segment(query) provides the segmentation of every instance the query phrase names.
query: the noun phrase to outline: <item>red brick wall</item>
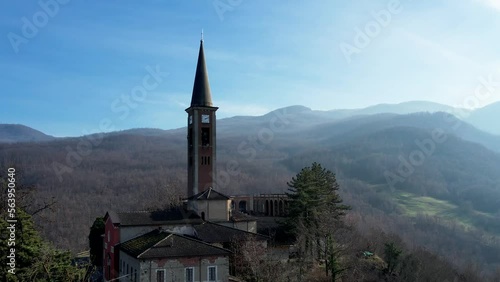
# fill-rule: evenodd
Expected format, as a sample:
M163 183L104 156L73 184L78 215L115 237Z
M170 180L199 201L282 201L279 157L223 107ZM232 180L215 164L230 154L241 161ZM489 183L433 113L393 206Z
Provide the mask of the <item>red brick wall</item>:
M108 280L113 279L118 277L119 263L119 251L115 248L113 253L112 250L120 241L119 229L111 220L110 216L107 216L105 224L105 232L103 240L104 244L104 250L103 257L104 255L103 263L104 277ZM109 267L107 266L109 262Z
M203 109L198 108L188 111L188 114L193 115L197 111L197 118L193 118L193 124L188 126L188 133L191 127L193 131L192 137L193 139L193 147L188 147L188 163L191 156L194 166L188 168L188 196L193 195L192 187L194 186L194 180L195 174L197 174L198 180L198 193L204 191L210 187L214 187L214 180L212 176L215 169L216 155L216 117L214 109ZM202 128L210 128L210 146L202 146ZM210 117L210 123L206 124L201 123L201 116L207 113ZM202 164L201 157L210 157L210 164ZM194 161L195 150L198 154L197 161L198 165L195 169L194 165L196 162Z

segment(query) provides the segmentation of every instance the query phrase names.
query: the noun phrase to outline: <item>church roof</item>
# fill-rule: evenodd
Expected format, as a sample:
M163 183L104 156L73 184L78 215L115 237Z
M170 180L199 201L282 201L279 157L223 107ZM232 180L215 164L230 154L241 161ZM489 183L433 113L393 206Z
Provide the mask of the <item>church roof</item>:
M208 243L220 243L231 242L235 240L244 240L248 238L248 237L252 237L256 240L261 241L269 239L269 238L263 235L242 230L234 228L211 222L205 222L202 224L193 226L196 231L197 237L201 240Z
M136 258L143 259L165 258L172 257L214 256L226 256L230 254L230 251L222 248L216 247L204 242L181 235L172 233L162 230L157 229L120 244L120 249Z
M134 226L155 225L176 224L195 223L193 224L204 222L195 212L185 210L181 207L172 207L164 210L152 211L124 212L118 213L112 219L115 224L119 224L122 226Z
M198 59L193 90L192 94L191 107L212 107L212 101L210 87L209 83L208 74L205 61L203 45L203 40L200 41L200 46Z
M188 198L187 200L228 200L231 198L219 192L218 192L211 187L210 188L204 191L194 195Z

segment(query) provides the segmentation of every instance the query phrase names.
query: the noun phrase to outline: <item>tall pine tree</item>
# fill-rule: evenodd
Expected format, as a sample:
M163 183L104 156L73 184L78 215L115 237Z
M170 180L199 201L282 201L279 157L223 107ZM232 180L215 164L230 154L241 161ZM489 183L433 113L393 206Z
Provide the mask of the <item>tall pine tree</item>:
M342 204L342 200L338 192L340 187L336 180L335 174L327 170L317 163L313 163L310 167L303 168L291 181L287 183L289 187L287 194L290 200L289 210L289 214L285 222L285 227L290 233L294 235L298 249L299 260L303 263L313 258L320 259L324 259L326 266L326 276L330 275L333 281L339 277L340 273L344 270L339 264L339 250L336 249L334 242L333 234L336 228L342 226L342 218L350 207L346 205Z
M294 234L298 232L297 228L302 225L306 228L320 228L323 222L340 221L345 212L351 208L349 206L342 204L342 199L338 193L339 187L334 173L324 168L319 164L315 162L309 167L303 168L291 181L287 183L289 187L287 194L290 200L289 213L286 223L288 230Z

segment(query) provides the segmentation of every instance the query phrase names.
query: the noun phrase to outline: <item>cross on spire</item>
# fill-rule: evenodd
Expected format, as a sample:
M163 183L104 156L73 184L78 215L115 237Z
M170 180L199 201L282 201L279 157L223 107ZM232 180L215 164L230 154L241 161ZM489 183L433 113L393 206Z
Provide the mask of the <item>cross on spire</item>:
M202 37L200 42L200 46L197 65L193 90L192 94L191 107L212 107L212 101L210 88L207 69L206 66L203 47L203 31L202 33Z

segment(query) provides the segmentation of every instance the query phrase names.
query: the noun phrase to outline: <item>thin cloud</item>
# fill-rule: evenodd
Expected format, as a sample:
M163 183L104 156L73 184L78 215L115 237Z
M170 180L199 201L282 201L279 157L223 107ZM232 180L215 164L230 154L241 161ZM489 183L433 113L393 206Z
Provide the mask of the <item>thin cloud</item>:
M427 48L427 49L437 53L451 62L463 65L467 65L476 68L481 68L482 66L478 63L464 55L458 53L453 50L442 45L436 42L407 30L398 28L397 31L402 35L413 42L420 46Z
M479 0L479 1L488 6L496 9L500 11L500 0Z
M225 101L214 101L214 104L219 107L218 113L225 117L234 116L238 115L239 116L243 115L244 116L257 116L264 115L272 110L268 108L260 105L242 103L242 104Z

